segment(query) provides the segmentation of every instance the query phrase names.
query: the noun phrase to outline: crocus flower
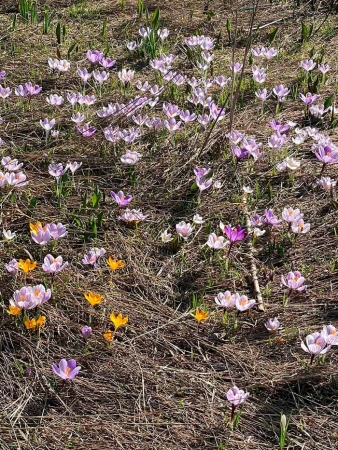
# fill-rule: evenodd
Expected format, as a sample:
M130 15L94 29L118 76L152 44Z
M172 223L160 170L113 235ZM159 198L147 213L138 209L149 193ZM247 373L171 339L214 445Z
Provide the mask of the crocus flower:
M113 314L115 313L113 311L110 315L110 319L114 325L115 329L115 331L119 328L127 324L129 319L128 320L128 316L123 317L122 313L120 313L117 315Z
M209 315L210 314L206 311L202 311L204 310L197 308L195 312L195 314L192 314L195 319L197 320L198 324L202 321L208 319Z
M282 274L281 278L281 282L287 287L291 290L304 291L307 287L308 286L304 285L305 279L301 274L299 271L292 272L290 271L287 276L287 280Z
M318 64L318 68L320 72L324 75L329 71L331 70L331 66L329 64L323 63L319 65Z
M133 80L135 72L133 70L129 70L123 69L122 70L118 72L118 78L124 83L129 83Z
M8 272L13 275L13 276L17 274L18 272L17 260L16 259L12 259L9 263L5 264L5 267Z
M13 305L9 305L9 309L7 310L8 314L15 316L17 316L21 314L22 310L19 308Z
M266 329L270 332L273 333L274 333L280 328L280 324L279 320L275 317L274 319L270 318L265 324Z
M20 170L23 166L23 163L18 163L20 162L16 159L13 159L9 156L2 158L1 163L7 171L11 172Z
M252 299L249 300L247 296L245 295L240 296L238 293L236 293L234 294L236 309L240 312L246 311L250 309L256 304L256 300Z
M124 267L125 267L125 263L121 260L116 260L110 257L109 257L107 261L108 266L109 266L112 271L115 271Z
M200 214L195 214L193 217L193 223L200 225L204 223L206 221L204 220L203 220L202 216L198 215Z
M46 98L47 103L48 103L53 106L59 106L63 104L64 102L64 100L62 96L58 96L57 94L52 94ZM42 124L40 120L40 122L44 129L46 127L43 125Z
M177 224L176 225L176 231L178 235L184 239L186 239L192 234L193 228L190 224L191 223L187 223L184 221L182 221Z
M297 170L300 166L301 165L301 161L299 161L291 157L286 157L281 163L276 165L276 167L277 171L281 172L288 169L292 171L293 171Z
M103 248L91 248L87 254L86 254L82 260L82 263L86 265L92 265L95 267L99 267L98 260L101 257L106 253L106 250Z
M303 217L303 215L298 208L295 209L291 207L289 208L284 208L282 212L282 219L289 223L291 223L295 222Z
M305 95L301 93L299 94L299 98L308 106L312 105L314 102L320 98L320 95L316 94L313 94L309 92Z
M336 329L333 325L327 325L329 326L324 326L321 333L325 338L327 344L330 345L338 345L338 333Z
M224 241L224 236L218 236L214 233L211 233L208 238L206 245L213 249L222 249L226 247L229 243L228 241Z
M26 329L30 329L41 328L45 325L46 319L46 317L45 316L41 316L37 319L34 318L30 319L28 317L24 320L24 324L26 328Z
M48 170L49 174L53 176L57 179L59 179L67 170L67 166L65 169L62 164L63 163L52 163L48 166Z
M215 298L215 303L219 306L225 309L235 306L236 300L235 296L232 295L230 291L227 291L223 293L222 292L218 293L216 297Z
M23 287L19 290L16 290L13 295L13 299L10 300L10 304L18 308L26 310L32 309L36 307L35 301L32 297L32 292L29 286L27 287Z
M53 274L57 273L63 270L68 266L68 262L63 263L63 259L61 255L55 258L50 254L48 254L44 259L44 264L42 264L42 268L45 272Z
M125 212L119 216L119 220L129 223L133 223L137 224L138 222L143 221L147 218L147 215L145 215L138 209L132 209L126 208Z
M137 163L142 157L143 156L139 153L135 151L126 150L128 151L123 155L122 155L120 159L122 163L130 165L133 165Z
M90 305L94 307L94 306L99 304L102 302L103 298L103 296L98 293L94 293L93 291L90 291L86 293L85 292L84 296L86 300L90 303Z
M230 388L226 395L227 399L232 405L236 407L240 405L245 402L248 398L249 397L249 393L239 389L235 386L231 387L233 388Z
M6 240L9 241L14 239L16 235L16 233L9 230L5 231L7 230L3 229L3 234Z
M316 67L316 63L311 59L306 60L302 61L301 60L300 67L302 68L307 72L309 72L315 68Z
M266 225L270 225L276 228L279 228L282 221L275 215L272 209L266 209L264 213L264 224Z
M128 205L132 200L132 195L124 195L123 191L119 191L117 194L113 191L111 191L110 194L111 196L115 201L119 207L123 207Z
M50 299L52 294L51 289L47 289L41 284L34 286L28 286L28 287L31 291L32 295L32 299L35 303L36 307L40 306L45 303Z
M105 55L99 51L97 50L88 50L86 54L86 58L94 65L98 64L104 57Z
M89 326L86 325L82 327L81 332L82 335L85 340L87 340L90 336L92 333L92 328Z
M286 96L289 94L290 90L282 85L278 85L273 88L273 92L276 96L278 100L278 102L282 102L284 101Z
M36 261L32 261L29 259L24 260L20 259L18 263L17 261L17 267L23 271L26 274L35 269L37 264L37 262Z
M162 242L167 243L173 240L172 234L168 233L168 232L166 229L161 235Z
M334 186L338 183L329 177L321 177L321 178L316 180L316 183L324 189L325 191L330 192Z
M53 372L64 380L70 379L74 379L78 374L81 369L81 366L76 366L76 362L73 358L68 361L65 359L61 359L59 365L53 364L52 367Z
M301 346L303 350L311 355L310 364L311 365L313 361L315 356L319 354L324 354L328 352L332 346L327 344L325 335L322 335L322 333L316 332L307 336L306 335L305 342L301 340Z
M291 224L291 228L294 233L299 234L303 234L307 233L310 229L310 223L304 223L304 220L301 218Z
M220 223L220 227L222 231L226 234L230 242L230 244L232 244L238 241L242 241L246 237L247 233L245 229L244 229L239 225L236 226L232 228L230 224L225 226L224 225L221 221Z
M75 161L73 162L68 162L66 167L66 171L68 168L71 172L73 176L76 170L77 170L82 166L82 162L79 163Z
M60 238L65 237L68 233L65 226L60 223L54 224L56 223L50 223L52 224L47 224L48 226L49 232L51 236L52 237L56 240Z
M90 126L90 123L84 123L86 124L77 126L78 131L85 137L90 137L96 132L96 128L94 126Z

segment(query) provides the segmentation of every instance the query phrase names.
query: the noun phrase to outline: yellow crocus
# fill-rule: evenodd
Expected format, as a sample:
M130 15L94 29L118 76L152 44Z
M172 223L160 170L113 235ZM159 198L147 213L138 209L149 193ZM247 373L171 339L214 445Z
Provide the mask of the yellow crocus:
M36 321L36 326L37 328L41 328L45 325L46 321L46 317L44 316L40 316Z
M125 263L121 260L115 260L110 257L109 258L107 261L107 263L110 267L112 271L114 271L121 268L125 267Z
M104 339L108 342L111 342L113 339L113 332L110 330L108 330L104 333L103 334Z
M9 310L6 311L11 315L15 315L14 316L20 315L22 310L19 308L13 305L9 305Z
M84 296L89 303L93 306L97 305L101 303L103 299L103 296L98 293L95 293L91 291L88 291L90 292L84 294Z
M42 223L38 221L38 222L34 223L36 224L31 223L29 224L30 230L32 233L37 234L40 227L41 229L42 227Z
M128 316L123 317L122 313L120 313L116 316L113 311L110 315L110 319L114 325L115 329L116 330L121 327L128 323Z
M36 328L37 325L36 320L35 318L29 319L30 318L26 318L24 321L24 326L25 324L26 329L32 329Z
M18 263L17 261L17 267L27 274L28 273L36 268L37 263L36 261L32 261L29 259L24 260L20 259Z
M202 321L206 320L209 316L209 313L198 308L197 308L194 315L193 313L193 317L198 321L199 324Z

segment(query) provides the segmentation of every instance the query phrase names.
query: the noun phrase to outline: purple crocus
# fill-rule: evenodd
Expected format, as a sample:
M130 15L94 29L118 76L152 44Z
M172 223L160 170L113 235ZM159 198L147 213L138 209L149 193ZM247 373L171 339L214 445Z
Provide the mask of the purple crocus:
M44 263L42 264L42 268L44 271L53 275L63 270L68 266L68 262L63 262L63 260L62 256L58 256L55 258L50 254L48 254L44 259Z
M313 94L309 92L305 95L301 93L299 94L299 98L308 106L312 105L314 102L320 98L320 95L316 94Z
M74 379L78 374L81 369L81 366L76 366L76 362L73 358L68 361L65 359L61 359L59 365L53 364L52 367L53 372L64 380L70 379Z
M212 249L222 249L229 245L229 242L223 240L225 239L224 236L218 236L214 233L211 233L209 236L207 241L206 244L207 245Z
M250 394L247 392L243 392L245 391L238 388L236 387L238 386L234 386L228 390L226 394L227 400L232 404L232 408L230 421L232 422L233 421L236 407L237 407L243 403L247 400Z
M222 230L227 236L230 242L230 244L234 244L235 242L244 240L247 234L246 230L244 229L239 225L233 227L232 228L230 224L225 226L221 221L220 223L220 227Z
M301 274L299 271L292 272L290 271L287 276L287 280L282 274L281 278L281 282L287 287L288 287L291 292L291 290L302 291L306 290L307 286L305 284L304 286L305 279Z
M50 234L55 240L66 236L68 233L65 226L60 223L54 224L56 223L50 223L52 224L48 224L48 229Z
M282 221L275 215L272 209L266 209L264 212L264 224L272 226L276 228L279 228Z
M273 93L276 95L278 102L282 102L284 101L286 96L289 94L290 90L286 87L283 86L285 85L276 85L273 89Z
M212 179L210 178L208 179L202 176L203 177L196 177L196 184L199 189L201 192L209 188L212 184Z
M234 307L236 302L236 299L234 295L232 295L230 291L227 291L223 293L222 292L218 293L216 297L215 298L215 302L218 306L223 308L224 309L231 308L229 307Z
M94 247L96 248L91 248L87 254L85 254L83 260L82 258L82 263L85 265L91 265L95 267L95 268L99 267L98 260L101 257L107 252L104 248L98 248Z
M86 58L94 65L99 64L100 61L104 58L104 54L97 50L88 50L86 54Z
M328 352L332 346L327 344L326 338L323 334L319 332L314 333L306 336L305 341L301 341L301 346L303 350L311 355L310 364L311 366L312 364L315 356L319 354L324 354Z
M90 137L96 132L96 128L94 126L90 126L90 123L84 123L86 124L77 126L78 131L85 137Z
M111 196L115 201L119 207L123 207L128 205L132 200L132 195L124 195L123 191L119 191L117 194L113 191L111 191L110 194Z
M63 163L51 163L48 167L48 171L50 175L54 176L57 180L67 171L67 166L65 169L62 164Z
M82 337L83 335L84 340L87 340L90 336L92 333L92 328L89 326L86 325L82 327L81 331Z

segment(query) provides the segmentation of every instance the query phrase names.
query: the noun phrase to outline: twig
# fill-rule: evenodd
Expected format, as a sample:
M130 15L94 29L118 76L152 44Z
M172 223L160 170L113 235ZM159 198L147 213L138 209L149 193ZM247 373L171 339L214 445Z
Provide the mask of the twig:
M254 249L253 245L252 240L248 240L248 254L250 262L250 267L255 293L257 297L257 302L258 310L264 312L265 310L264 303L259 284L257 273L257 269L254 256L253 257ZM245 215L246 219L246 227L249 235L251 234L252 230L249 211L248 212L247 197L246 192L243 197L243 211Z

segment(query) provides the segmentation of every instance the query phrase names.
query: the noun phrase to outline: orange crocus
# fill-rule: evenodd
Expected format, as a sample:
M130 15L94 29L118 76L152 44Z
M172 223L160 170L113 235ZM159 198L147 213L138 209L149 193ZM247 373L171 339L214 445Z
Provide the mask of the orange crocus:
M37 328L41 328L45 325L46 321L46 317L44 316L40 316L36 321L36 326Z
M109 257L107 261L107 263L110 267L112 271L114 271L121 268L125 267L125 263L121 260L115 260L110 257Z
M29 224L30 228L30 231L35 234L37 234L40 227L41 229L42 227L42 223L38 221L38 222L34 223L36 224L31 223Z
M13 305L10 305L8 310L7 311L10 315L14 315L15 316L20 315L22 310L19 308Z
M36 319L34 318L31 319L27 318L24 320L24 324L27 330L28 329L35 329L36 327Z
M104 339L108 342L111 342L113 339L113 332L110 330L108 330L104 333L103 334Z
M202 321L206 320L209 316L209 313L198 308L197 308L194 315L193 313L193 317L198 321L199 324Z
M116 331L119 327L121 327L128 323L128 316L123 317L122 313L120 313L116 316L113 311L110 315L110 319L114 325Z
M18 263L17 261L17 267L27 274L28 273L36 268L37 263L36 261L32 261L29 259L24 260L20 259Z
M90 292L84 294L84 296L89 303L93 306L97 305L101 303L103 299L103 296L98 293L95 293L91 291L88 291Z

